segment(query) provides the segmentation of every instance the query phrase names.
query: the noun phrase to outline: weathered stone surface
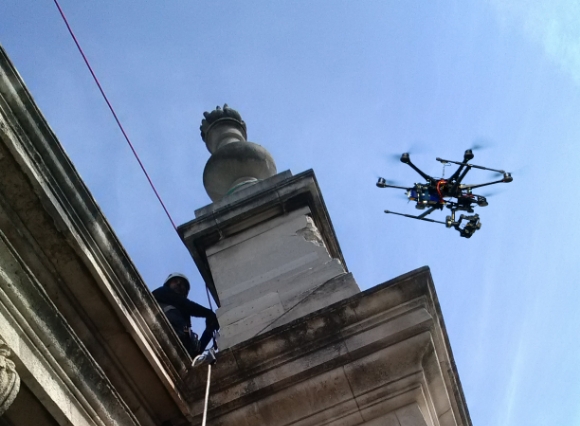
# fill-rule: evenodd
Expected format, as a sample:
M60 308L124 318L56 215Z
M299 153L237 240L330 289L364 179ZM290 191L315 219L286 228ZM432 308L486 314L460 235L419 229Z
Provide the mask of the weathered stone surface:
M208 259L219 295L224 304L228 304L227 299L237 295L255 286L274 279L281 274L303 267L313 261L326 263L331 260L327 250L323 245L315 244L301 237L297 232L306 227L308 222L305 215L292 216L286 215L273 220L279 225L268 229L214 254L208 253ZM256 228L260 228L268 224L259 224ZM247 231L253 233L254 229Z
M16 397L20 388L20 378L16 370L15 364L10 358L11 351L4 341L0 337L0 417L8 409Z
M401 426L401 425L395 413L390 413L385 415L360 424L362 424L365 426Z
M208 261L222 306L216 311L221 327L218 346L224 349L299 317L315 311L344 298L352 296L360 290L353 280L334 280L331 285L327 283L335 278L346 274L345 269L337 259L332 259L326 247L323 237L310 216L310 210L305 207L254 226L240 233L224 239L207 250Z
M224 305L217 291L208 258L213 254L212 247L218 247L226 241L235 241L236 237L266 222L307 207L310 212L309 214L322 238L327 251L332 259L337 259L344 268L348 272L343 256L313 172L311 170L295 176L283 172L285 179L275 176L240 191L244 196L230 195L227 203L223 200L201 209L196 219L178 227L178 231L190 252L218 306Z
M211 424L262 424L272 426L295 425L400 425L412 426L471 425L460 384L452 362L446 370L440 367L440 359L453 360L430 275L426 267L321 309L219 353L217 363L213 370L209 417ZM203 396L201 389L189 395L194 412L201 413ZM196 383L204 383L204 368L191 370L189 380ZM224 371L220 371L220 360L223 355L227 361Z
M254 194L260 194L265 190L293 176L289 170L286 170L266 179L254 183L254 184L242 187L235 191L208 205L196 209L194 213L196 218L211 214L217 211L242 200L247 199Z
M410 404L394 411L391 413L375 418L362 424L365 426L431 426L433 423L426 421L418 405L416 404Z
M210 198L214 201L218 201L230 192L240 187L244 184L251 184L263 179L270 177L276 174L276 166L269 152L262 146L254 143L243 141L226 144L213 154L206 164L203 174L203 180L204 186Z
M181 379L190 361L167 321L98 207L35 104L12 64L0 47L0 233L2 240L0 316L4 320L0 334L12 349L23 386L46 407L59 424L131 424L152 425L170 421L175 425L188 424L188 408L182 395L185 385ZM5 415L21 419L10 408Z
M225 109L208 115L202 131L213 159L207 170L213 199L227 191L232 193L197 212L197 219L178 229L220 307L224 344L213 372L210 402L210 425L326 425L467 426L471 424L428 269L418 270L360 294L348 271L312 170L293 177L289 172L274 176L275 167L263 150L247 143L245 125L239 116ZM163 315L11 65L0 48L0 336L14 352L8 360L0 346L0 407L10 401L14 386L4 395L2 386L10 382L11 359L17 367L23 389L5 414L8 424L138 425L173 425L198 424L202 416L206 371L204 367L187 370L188 358ZM25 407L39 408L34 416L25 417Z
M276 174L276 167L273 159L268 151L264 147L246 140L247 136L246 125L238 112L230 108L226 104L222 110L219 106L211 113L205 112L200 129L202 138L206 143L208 149L212 154L205 167L203 174L204 186L212 201L218 201L228 194Z
M261 306L259 311L244 317L234 322L224 326L220 330L220 336L218 340L218 346L224 349L262 333L265 330L273 323L284 314L284 310L279 301L276 305L264 308Z
M243 304L235 304L228 306L229 310L222 307L217 310L217 313L222 329L227 326L244 318L249 317L265 309L275 306L279 306L280 311L283 312L283 309L278 292L270 292Z
M360 291L353 277L348 272L313 174L308 172L295 177L286 172L285 178L273 177L241 191L239 195L218 202L199 211L198 219L179 227L179 232L190 250L219 306L217 314L221 327L218 345L222 350L355 294Z

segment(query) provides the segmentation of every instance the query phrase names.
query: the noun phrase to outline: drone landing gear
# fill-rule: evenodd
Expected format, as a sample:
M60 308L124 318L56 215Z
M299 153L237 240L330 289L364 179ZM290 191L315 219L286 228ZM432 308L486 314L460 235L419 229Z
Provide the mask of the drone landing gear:
M421 216L416 216L412 215L389 211L390 210L384 210L385 213L389 214L393 214L402 216L415 219L426 221L434 223L438 223L445 224L446 226L446 222L430 219L423 216L425 216L435 210L435 208L431 208L426 212L420 215Z
M422 214L418 216L389 211L389 210L383 211L388 214L393 214L424 221L443 224L448 228L454 228L459 232L461 237L470 238L475 232L481 228L481 224L478 214L467 216L462 214L459 219L459 221L455 221L455 210L452 210L452 214L446 217L446 222L430 219L425 217L437 208L433 207ZM463 228L461 226L463 221L465 221Z

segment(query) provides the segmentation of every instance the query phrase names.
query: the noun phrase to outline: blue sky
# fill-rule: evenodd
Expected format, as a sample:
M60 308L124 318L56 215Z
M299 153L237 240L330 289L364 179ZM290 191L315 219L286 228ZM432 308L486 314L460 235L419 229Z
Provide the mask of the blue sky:
M430 265L474 425L580 425L580 349L576 338L580 325L580 271L577 176L580 165L580 4L572 1L481 0L469 1L252 1L203 2L191 1L139 2L122 1L82 2L60 1L91 63L177 225L193 219L193 210L211 202L203 189L201 175L209 155L198 133L202 113L226 102L240 111L248 126L248 139L269 149L281 170L315 170L347 263L363 290L418 267ZM194 280L193 300L208 303L196 267L162 211L99 94L51 0L4 0L0 5L0 39L40 107L150 288L156 288L170 271L183 271ZM401 191L375 188L377 175L406 184L420 181L416 173L389 157L415 147L411 159L428 173L439 176L442 169L435 157L460 160L465 149L482 141L489 147L476 153L473 163L514 172L514 183L499 186L488 207L479 210L483 227L470 241L441 226L383 214L384 209L414 214L416 210L401 197ZM473 171L470 182L486 181L489 174Z

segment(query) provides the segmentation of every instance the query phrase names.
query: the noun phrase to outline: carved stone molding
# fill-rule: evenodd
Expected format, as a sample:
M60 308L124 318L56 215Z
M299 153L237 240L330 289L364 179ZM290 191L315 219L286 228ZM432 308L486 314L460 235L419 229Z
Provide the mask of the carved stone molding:
M0 417L9 408L17 395L20 388L20 378L15 367L15 363L8 358L10 355L10 350L4 341L0 339Z

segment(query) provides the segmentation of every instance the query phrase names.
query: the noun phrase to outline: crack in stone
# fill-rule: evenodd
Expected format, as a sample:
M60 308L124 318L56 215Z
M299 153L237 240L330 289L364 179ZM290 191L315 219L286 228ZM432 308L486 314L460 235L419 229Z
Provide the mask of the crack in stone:
M307 226L296 231L296 235L300 236L307 241L312 243L320 247L326 248L323 240L321 235L312 218L306 215Z

